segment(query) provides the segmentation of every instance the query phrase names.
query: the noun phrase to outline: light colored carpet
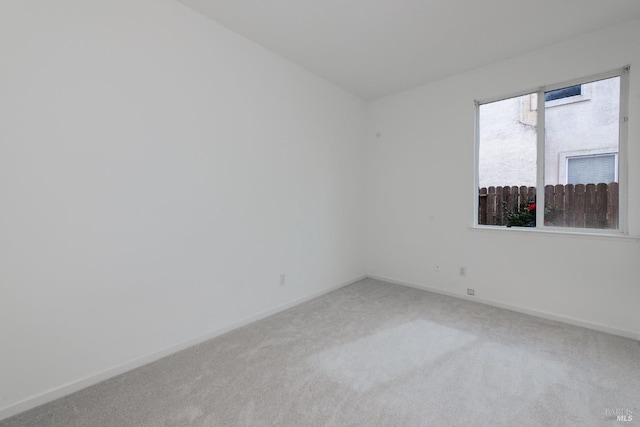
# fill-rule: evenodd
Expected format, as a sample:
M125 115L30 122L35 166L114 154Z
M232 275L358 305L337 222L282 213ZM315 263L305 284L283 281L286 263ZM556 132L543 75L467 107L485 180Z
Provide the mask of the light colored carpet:
M593 426L640 425L640 344L635 341L410 288L367 279L176 354L1 422L1 427L20 426L352 426ZM633 422L622 423L606 411L618 408L632 410Z

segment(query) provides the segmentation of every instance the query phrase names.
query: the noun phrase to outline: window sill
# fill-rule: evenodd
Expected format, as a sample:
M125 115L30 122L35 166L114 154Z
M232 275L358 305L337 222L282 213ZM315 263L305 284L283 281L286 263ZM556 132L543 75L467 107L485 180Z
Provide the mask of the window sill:
M476 225L469 227L472 231L476 231L496 233L521 233L537 235L544 235L592 239L597 239L621 241L636 242L640 241L640 236L632 236L619 232L615 233L607 232L596 232L584 231L583 229L577 230L565 230L548 228L546 229L541 229L530 227L522 227L488 226Z

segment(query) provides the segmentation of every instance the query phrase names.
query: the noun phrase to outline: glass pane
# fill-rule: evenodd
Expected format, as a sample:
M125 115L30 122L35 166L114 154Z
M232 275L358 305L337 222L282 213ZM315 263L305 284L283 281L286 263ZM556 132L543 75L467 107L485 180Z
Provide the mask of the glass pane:
M581 85L581 96L577 99L565 98L562 103L548 103L545 107L545 162L544 166L545 200L545 225L563 227L613 229L618 228L618 182L617 161L619 143L620 77L615 77ZM550 92L546 92L545 99Z
M479 157L478 161L479 185L478 204L479 208L478 223L485 225L522 226L530 227L535 226L536 145L536 132L537 118L535 93L511 98L479 106Z

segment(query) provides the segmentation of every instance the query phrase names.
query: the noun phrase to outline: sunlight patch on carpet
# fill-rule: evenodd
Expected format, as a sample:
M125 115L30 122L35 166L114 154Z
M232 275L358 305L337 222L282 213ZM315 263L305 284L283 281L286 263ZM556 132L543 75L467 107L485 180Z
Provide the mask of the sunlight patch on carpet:
M424 320L417 320L375 333L358 339L352 342L335 347L312 356L307 360L312 366L340 384L347 385L355 391L365 392L378 385L387 383L405 377L415 370L424 367L472 342L476 339L474 335Z

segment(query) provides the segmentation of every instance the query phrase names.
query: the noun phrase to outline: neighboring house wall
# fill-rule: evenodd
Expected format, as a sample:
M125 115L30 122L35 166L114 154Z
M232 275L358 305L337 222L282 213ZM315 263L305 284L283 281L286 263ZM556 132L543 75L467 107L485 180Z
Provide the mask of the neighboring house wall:
M545 162L545 184L567 184L567 157L608 153L618 153L619 121L619 79L608 79L583 85L583 96L577 96L576 102L571 102L571 98L547 102L545 118L546 143ZM563 103L557 101L568 101Z
M608 153L618 153L619 95L619 79L608 79L582 85L582 95L545 102L545 184L567 184L567 159L573 156L596 155ZM479 151L479 187L514 185L536 186L536 131L535 120L537 96L533 94L484 105L482 106L479 127L481 137Z
M514 185L536 186L536 148L537 140L535 122L535 114L529 114L531 98L529 95L487 104L481 106L479 129L481 137L479 155L479 187Z

